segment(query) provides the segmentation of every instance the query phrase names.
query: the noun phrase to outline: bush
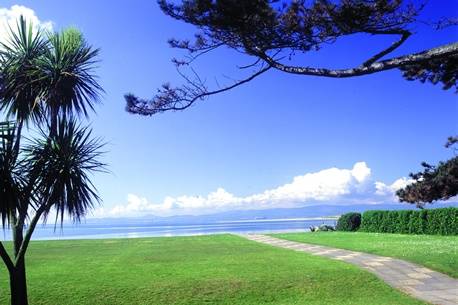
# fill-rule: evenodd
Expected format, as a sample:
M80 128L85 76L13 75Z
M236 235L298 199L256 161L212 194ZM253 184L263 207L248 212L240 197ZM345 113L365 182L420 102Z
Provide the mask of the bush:
M361 215L360 213L350 212L352 213L347 213L340 216L337 223L336 230L341 231L356 231L359 229L361 222Z
M332 226L323 224L318 227L318 231L335 231L335 228Z
M392 233L411 234L451 235L458 235L458 208L450 208L415 210L387 211L367 211L362 215L361 226L360 230L367 232Z

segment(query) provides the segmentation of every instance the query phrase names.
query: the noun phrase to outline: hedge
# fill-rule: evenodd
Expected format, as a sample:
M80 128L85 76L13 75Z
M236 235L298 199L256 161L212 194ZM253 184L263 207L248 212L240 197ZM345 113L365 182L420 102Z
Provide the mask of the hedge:
M352 212L341 215L339 219L336 226L336 230L341 231L356 231L359 229L361 222L361 213Z
M428 209L420 210L381 211L374 210L363 212L360 230L367 232L392 233L411 234L451 235L458 235L458 208L451 207L451 208Z

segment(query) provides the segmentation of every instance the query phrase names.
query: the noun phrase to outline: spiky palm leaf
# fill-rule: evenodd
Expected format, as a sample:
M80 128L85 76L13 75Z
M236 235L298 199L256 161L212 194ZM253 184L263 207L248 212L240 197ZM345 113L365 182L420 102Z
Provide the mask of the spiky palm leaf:
M101 87L97 81L93 71L99 52L100 51L89 46L82 35L78 30L70 28L60 33L53 33L48 38L50 45L43 57L41 57L39 64L42 70L42 77L45 81L46 85L45 97L47 113L55 119L57 114L69 116L74 113L88 115L88 109L93 110L94 104L98 102L100 95L103 91Z
M40 30L34 31L33 25L21 17L18 22L16 30L10 29L10 36L7 42L0 44L0 109L19 121L22 120L27 122L31 119L38 122L46 116L55 122L58 115L70 116L74 113L88 115L88 110L93 110L95 105L100 99L100 95L103 91L96 78L94 70L99 50L90 46L79 31L71 28L58 33L50 33L46 35Z
M23 173L20 162L18 160L17 150L15 148L15 144L16 136L15 132L16 128L15 124L10 122L1 122L0 125L0 216L3 228L9 223L12 216L16 215L17 210L20 208L24 196L22 189L25 181L24 180Z
M105 165L98 160L102 153L101 149L103 145L100 140L91 138L91 131L86 127L81 127L71 120L60 119L55 133L50 136L47 131L41 131L41 137L34 140L23 149L27 161L31 166L29 172L29 177L38 177L36 181L37 191L40 205L46 205L45 218L53 209L56 213L56 220L63 221L65 213L75 221L79 221L100 199L93 184L90 180L90 174L99 171L105 171Z
M10 29L9 34L9 39L5 42L0 44L0 110L5 111L8 116L20 121L27 121L31 120L38 121L42 120L42 109L40 103L42 96L44 85L41 75L40 67L38 64L40 57L44 55L47 45L40 30L34 31L32 23L28 23L22 16L18 21L16 30Z

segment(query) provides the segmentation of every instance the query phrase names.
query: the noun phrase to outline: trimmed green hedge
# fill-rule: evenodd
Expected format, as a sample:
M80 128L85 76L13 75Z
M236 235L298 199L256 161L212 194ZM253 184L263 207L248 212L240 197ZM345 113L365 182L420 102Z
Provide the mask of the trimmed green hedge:
M339 219L336 226L336 230L341 231L356 231L359 229L361 222L361 213L352 212L341 215Z
M392 233L409 234L453 235L458 235L458 208L449 208L414 210L386 211L367 211L363 213L360 230L367 232Z

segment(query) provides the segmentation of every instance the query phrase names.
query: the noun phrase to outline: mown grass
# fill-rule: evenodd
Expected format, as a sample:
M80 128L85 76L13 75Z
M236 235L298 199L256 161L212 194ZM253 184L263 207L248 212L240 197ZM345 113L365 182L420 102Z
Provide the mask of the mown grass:
M298 233L276 234L273 236L294 241L323 245L339 248L358 251L399 258L425 266L437 271L445 273L455 278L458 278L458 236L415 235L390 234L382 233L346 232L317 232L315 233Z
M391 288L373 275L349 264L293 251L260 244L235 236L225 235L213 236L135 239L89 240L33 242L27 258L30 304L68 305L154 304L161 305L175 304L190 305L219 304L236 305L274 304L278 305L297 304L361 304L372 305L425 304ZM8 304L8 284L6 270L0 266L0 304Z

